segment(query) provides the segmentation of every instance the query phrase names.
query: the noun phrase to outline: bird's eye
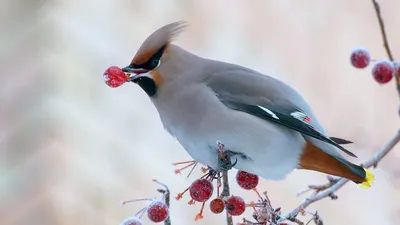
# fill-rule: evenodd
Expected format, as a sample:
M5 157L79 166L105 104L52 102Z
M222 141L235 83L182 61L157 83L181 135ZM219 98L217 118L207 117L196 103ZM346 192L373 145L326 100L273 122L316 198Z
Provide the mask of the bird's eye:
M157 67L159 63L159 59L155 59L157 58L151 60L151 67L153 68Z

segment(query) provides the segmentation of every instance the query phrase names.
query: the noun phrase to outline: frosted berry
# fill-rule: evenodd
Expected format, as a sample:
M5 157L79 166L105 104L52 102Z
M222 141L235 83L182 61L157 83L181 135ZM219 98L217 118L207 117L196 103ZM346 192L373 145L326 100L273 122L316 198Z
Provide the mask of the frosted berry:
M236 180L239 186L246 190L250 190L254 188L258 185L259 179L260 178L256 175L242 171L238 171L237 175L236 176Z
M213 187L212 183L208 180L204 179L196 179L191 185L189 189L190 195L191 196L193 200L200 202L204 202L211 198L213 191Z
M217 198L213 199L210 203L210 208L211 212L216 213L214 214L219 214L224 211L225 207L225 204L223 200L219 198Z
M379 83L383 84L389 82L393 77L394 71L394 67L393 63L387 60L381 60L377 62L376 62L372 69L372 73L375 80Z
M350 59L351 61L351 63L354 67L362 69L363 68L367 67L369 65L371 58L370 60L370 55L368 51L366 49L362 48L357 48L352 51Z
M394 75L400 76L400 62L395 62L395 72L396 74Z
M229 215L230 214L232 216L238 216L244 213L246 208L245 202L244 201L241 197L237 196L232 196L228 198L225 203L225 207Z
M113 88L119 87L120 86L126 82L128 80L129 76L122 71L122 69L116 66L111 66L104 72L103 77L105 83L109 86Z
M138 218L136 217L129 217L127 218L120 223L119 225L142 225L142 221Z
M147 214L150 220L153 222L157 223L162 222L168 218L169 212L168 207L164 202L156 200L155 201L151 202L148 207L147 210Z

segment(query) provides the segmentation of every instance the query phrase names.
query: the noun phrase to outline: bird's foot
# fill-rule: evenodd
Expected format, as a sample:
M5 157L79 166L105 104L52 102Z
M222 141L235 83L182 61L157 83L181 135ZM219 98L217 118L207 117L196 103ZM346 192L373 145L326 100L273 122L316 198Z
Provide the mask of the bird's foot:
M232 169L237 163L237 159L236 157L235 162L232 163L231 158L232 155L225 154L224 158L223 158L219 156L218 159L218 169L221 171L227 171Z
M237 153L229 150L225 150L225 145L218 141L217 143L218 149L217 147L218 153L218 168L219 172L223 171L227 171L233 168L237 163L237 159L236 157L235 162L232 163L231 158L232 156L237 155L239 154Z

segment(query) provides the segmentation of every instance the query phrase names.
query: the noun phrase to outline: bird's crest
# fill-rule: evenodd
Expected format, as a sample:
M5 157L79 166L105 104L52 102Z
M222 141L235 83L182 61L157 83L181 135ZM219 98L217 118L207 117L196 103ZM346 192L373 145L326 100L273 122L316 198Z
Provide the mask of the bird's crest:
M185 21L179 21L172 23L168 24L158 29L151 34L143 43L132 60L131 64L140 64L145 62L156 52L162 47L167 45L175 39L189 24Z

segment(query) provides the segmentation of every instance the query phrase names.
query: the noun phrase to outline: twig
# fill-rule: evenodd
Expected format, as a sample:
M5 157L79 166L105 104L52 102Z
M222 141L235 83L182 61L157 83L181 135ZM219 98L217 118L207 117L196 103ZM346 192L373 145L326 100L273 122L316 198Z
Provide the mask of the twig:
M372 0L372 2L374 6L379 24L380 26L381 33L383 41L384 47L390 60L393 61L393 59L394 59L390 49L388 40L386 32L385 27L381 14L380 7L377 1L376 0Z
M166 203L169 209L170 209L170 193L168 189L166 190L165 201ZM171 220L169 215L168 218L164 221L164 225L171 225Z
M158 189L157 191L163 194L165 199L165 202L168 207L169 211L170 209L170 192L166 185L164 188L166 189ZM164 225L171 225L171 223L170 214L164 222Z
M363 164L363 166L368 168L372 166L375 168L380 160L387 155L390 151L400 140L400 131L398 131L394 137L386 144L382 150L378 152L369 160Z
M228 171L230 170L222 170L221 173L222 173L223 185L223 191L222 191L220 196L218 196L222 199L224 199L229 196L230 196L230 191L229 182ZM229 156L225 154L225 146L222 142L218 141L217 142L217 149L219 156L220 160L228 160L230 163L230 158ZM226 217L227 225L233 225L233 221L232 216L229 215L227 211L226 212Z
M387 36L384 23L381 15L380 6L376 0L372 0L379 24L384 46L385 49L389 59L391 60L389 61L394 61L394 58L392 54L391 50L389 46L389 42ZM395 75L396 83L396 87L399 95L400 97L400 79L398 75L398 73L396 77Z
M228 171L222 171L223 185L223 191L222 193L226 196L222 196L222 194L221 193L221 198L223 198L229 196L230 196L229 180L228 177ZM232 216L230 216L226 211L226 217L227 225L233 225L233 221Z
M308 225L313 221L315 225L323 225L323 222L318 213L319 212L316 212L312 214L312 218L304 225Z
M220 196L221 199L225 199L223 198L230 196L230 191L228 175L228 171L222 171L221 174L222 172L223 184L223 190Z
M282 216L281 217L278 222L282 222L287 219L290 220L294 218L299 214L301 210L303 210L311 204L327 197L331 197L336 191L346 184L349 180L344 178L340 178L337 182L331 184L331 186L322 191L316 191L300 205L295 209L291 212L286 215ZM379 161L390 152L393 148L400 140L400 131L398 131L394 137L379 151L375 154L367 161L362 165L367 168L373 167L375 168Z

